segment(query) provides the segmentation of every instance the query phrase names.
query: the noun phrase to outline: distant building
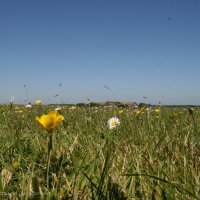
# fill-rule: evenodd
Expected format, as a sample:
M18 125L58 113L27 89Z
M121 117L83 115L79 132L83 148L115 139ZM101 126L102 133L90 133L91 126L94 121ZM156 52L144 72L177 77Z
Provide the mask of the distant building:
M133 108L139 105L135 102L122 102L112 101L108 101L104 103L103 106L108 107L122 107Z
M121 103L125 106L123 107L134 108L138 106L139 105L135 102L123 102Z
M118 107L122 104L120 102L112 101L109 101L105 102L103 106L106 107Z

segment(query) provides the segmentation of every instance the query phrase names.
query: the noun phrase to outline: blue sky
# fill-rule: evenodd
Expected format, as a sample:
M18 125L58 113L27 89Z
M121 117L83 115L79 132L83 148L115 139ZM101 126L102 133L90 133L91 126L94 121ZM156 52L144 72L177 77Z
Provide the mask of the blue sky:
M27 89L29 99L33 102L37 99L41 99L45 102L53 103L57 100L52 96L58 92L60 101L67 103L86 102L87 96L93 101L113 100L113 96L103 85L110 87L117 101L132 101L143 102L143 96L147 96L147 102L155 104L160 101L164 104L200 104L200 0L57 0L36 0L32 1L22 0L1 0L0 6L0 103L9 102L11 96L15 97L15 103L24 103Z

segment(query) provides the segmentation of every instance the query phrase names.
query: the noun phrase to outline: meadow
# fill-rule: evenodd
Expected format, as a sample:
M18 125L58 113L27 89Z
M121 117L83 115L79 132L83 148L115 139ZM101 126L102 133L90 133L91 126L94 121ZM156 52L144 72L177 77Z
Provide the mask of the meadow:
M0 106L0 199L96 199L124 200L129 199L151 199L155 200L166 199L175 199L182 200L200 199L200 129L199 125L200 119L200 108L189 109L160 107L150 108L145 107L136 109L131 108L93 107L76 107L62 106L58 113L63 116L64 120L48 131L38 123L35 116L40 116L56 109L56 105L33 105L29 108L19 105L8 104ZM110 129L108 125L108 120L116 116L120 123Z

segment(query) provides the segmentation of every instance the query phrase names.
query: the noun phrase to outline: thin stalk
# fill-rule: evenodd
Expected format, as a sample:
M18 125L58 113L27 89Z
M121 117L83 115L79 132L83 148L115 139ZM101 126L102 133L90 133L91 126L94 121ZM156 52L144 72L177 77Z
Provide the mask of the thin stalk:
M52 145L52 134L51 132L48 136L48 148L47 163L47 168L46 173L47 181L46 179L47 183L47 189L49 189L49 173L50 163L51 151L53 146Z

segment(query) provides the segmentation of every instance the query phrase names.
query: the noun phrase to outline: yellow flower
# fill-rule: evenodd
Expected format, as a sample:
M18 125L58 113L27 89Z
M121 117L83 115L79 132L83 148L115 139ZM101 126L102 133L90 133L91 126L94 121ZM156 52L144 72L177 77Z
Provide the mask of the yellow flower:
M73 106L68 109L72 110L75 110L76 108L76 106Z
M18 168L20 165L18 161L14 161L12 164L13 168Z
M137 110L135 114L137 116L135 117L140 117L144 112L143 113L143 109L139 110Z
M154 110L156 113L160 113L160 109L156 109Z
M121 114L125 111L123 110L119 110L118 113Z
M39 122L42 127L43 128L47 130L48 132L52 132L58 124L64 120L64 116L63 115L59 115L56 111L52 111L47 114L49 115L43 115L40 117L37 116L35 119Z
M42 104L42 101L41 100L37 100L36 99L35 104L38 105Z
M136 116L140 115L141 113L141 111L139 110L136 111Z

